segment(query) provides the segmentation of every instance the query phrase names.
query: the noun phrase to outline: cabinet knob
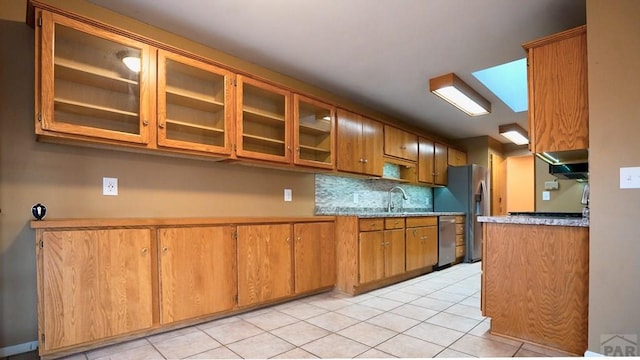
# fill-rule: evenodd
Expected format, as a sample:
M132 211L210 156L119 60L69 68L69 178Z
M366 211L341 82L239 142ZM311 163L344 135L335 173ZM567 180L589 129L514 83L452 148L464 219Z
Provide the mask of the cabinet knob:
M365 159L364 158L363 163L368 163L368 161L369 160Z
M165 254L168 250L168 247L163 247L162 250Z
M149 123L148 120L143 120L143 122L142 122L144 126L148 126Z
M287 243L289 243L291 239L289 238L291 237L287 237L286 240Z
M297 238L297 241L301 241L301 237L299 235Z
M141 251L141 252L143 255L147 253L148 251L149 250L145 247L146 248L142 248Z
M406 150L406 146L402 145L404 146L400 146L401 151L402 150Z
M165 126L166 125L162 122L160 122L158 126L160 127L158 128L164 128Z

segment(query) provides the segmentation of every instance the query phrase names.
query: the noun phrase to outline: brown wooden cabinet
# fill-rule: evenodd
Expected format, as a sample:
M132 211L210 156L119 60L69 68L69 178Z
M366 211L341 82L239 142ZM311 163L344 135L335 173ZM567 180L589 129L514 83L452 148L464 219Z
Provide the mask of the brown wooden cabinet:
M437 217L418 217L416 218L407 218L406 233L406 271L414 270L435 265L438 261L438 226Z
M162 285L160 296L160 324L166 324L187 319L208 315L235 308L237 289L236 244L234 237L235 226L206 226L204 227L180 227L162 228L158 230L158 238L160 251L159 262L159 278Z
M589 148L588 137L588 90L586 25L523 44L524 48L527 52L528 69L529 119L530 150L535 153L585 149Z
M383 127L381 123L343 109L337 109L337 169L343 171L376 176L382 176L383 166L383 146L384 142Z
M360 233L359 248L359 282L363 284L400 274L405 271L405 242L403 229L390 230L367 232Z
M209 64L163 50L158 50L158 90L157 141L159 146L173 148L199 151L209 153L230 155L232 151L233 116L233 83L235 76L232 72Z
M447 185L447 173L448 159L447 146L421 137L420 136L419 141L418 179L419 182L436 185Z
M146 336L187 324L194 324L296 297L331 289L335 282L335 230L333 217L314 217L310 218L287 218L107 219L61 219L30 222L36 232L36 264L38 305L39 356L58 357L123 340ZM297 238L294 246L291 238L293 230ZM293 293L294 272L296 289Z
M414 134L388 125L384 125L384 154L387 155L411 161L418 161L418 137Z
M587 348L589 293L589 227L491 223L483 223L483 232L481 307L484 315L491 318L491 333L558 349L582 356Z
M269 224L267 225L242 225L237 228L238 237L237 241L238 251L238 306L243 307L286 297L292 294L293 282L291 224Z
M453 148L449 147L447 151L448 155L447 157L448 161L448 165L453 166L458 166L467 165L468 161L467 160L467 156L466 152Z
M326 222L322 223L308 223L294 224L294 268L295 278L294 285L296 295L310 291L328 287L332 287L335 283L336 274L335 243L335 225L331 222Z
M237 118L237 156L287 163L291 162L291 119L290 108L292 95L289 91L270 84L241 75L237 75L237 92L236 96L237 106L236 114Z
M37 28L36 85L36 134L40 135L76 137L98 140L110 140L143 146L151 142L149 126L155 122L153 103L155 99L153 89L155 74L152 64L151 46L48 11L40 11L42 26ZM135 71L126 67L121 59L128 56L140 59L139 69Z
M335 108L329 104L297 94L293 94L294 113L294 164L331 169L335 168Z
M437 263L437 217L399 217L377 218L359 218L355 216L337 216L336 221L336 289L351 294L357 294L408 279L432 271L432 265ZM413 231L414 227L416 230L414 238Z
M154 321L153 310L152 269L153 249L150 229L109 229L105 230L47 230L37 232L38 284L39 305L38 322L41 354L53 352L57 349L68 347L151 328Z
M455 246L455 256L457 261L462 261L462 258L464 258L466 252L465 231L465 216L455 216L455 231L456 237Z

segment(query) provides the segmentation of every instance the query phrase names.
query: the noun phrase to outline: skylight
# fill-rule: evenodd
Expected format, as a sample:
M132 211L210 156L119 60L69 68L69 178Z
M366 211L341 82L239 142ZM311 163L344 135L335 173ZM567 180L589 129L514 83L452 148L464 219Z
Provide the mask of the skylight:
M527 81L526 58L518 60L481 70L472 73L477 79L515 112L519 112L526 111L528 107L527 90Z

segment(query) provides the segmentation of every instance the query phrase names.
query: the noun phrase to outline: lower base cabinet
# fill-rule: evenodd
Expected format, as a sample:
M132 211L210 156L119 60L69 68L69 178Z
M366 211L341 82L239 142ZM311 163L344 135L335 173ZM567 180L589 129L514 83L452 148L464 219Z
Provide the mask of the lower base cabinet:
M153 324L151 231L147 229L113 229L109 230L58 230L39 232L37 241L39 313L40 345L42 353L150 328Z
M157 333L184 325L192 324L294 298L298 295L330 290L335 284L335 217L314 217L310 218L157 219L86 219L33 221L30 226L36 230L39 355L45 358L59 357L116 342Z
M336 289L351 294L357 294L430 272L437 261L438 251L437 216L421 217L361 218L355 216L337 216L336 221Z
M294 224L294 251L295 293L300 294L317 289L334 286L336 278L335 239L335 226L333 222L326 222L322 223L306 223Z
M230 226L205 227L162 228L158 230L158 237L160 250L159 263L159 274L161 286L160 297L160 324L168 324L174 322L208 315L235 308L236 302L237 287L236 264L236 242L234 236L235 227Z
M407 228L406 233L406 270L409 271L419 269L437 264L438 260L438 231L436 226L430 226L428 227L423 227Z
M273 225L256 225L238 226L238 306L242 307L285 297L292 294L292 263L291 224L275 224Z

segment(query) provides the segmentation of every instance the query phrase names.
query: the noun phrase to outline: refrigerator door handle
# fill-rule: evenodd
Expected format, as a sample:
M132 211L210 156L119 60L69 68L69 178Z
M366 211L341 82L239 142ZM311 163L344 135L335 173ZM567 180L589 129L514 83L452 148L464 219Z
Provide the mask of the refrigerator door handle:
M483 215L482 212L482 208L481 204L484 200L485 197L486 199L486 184L484 180L481 180L479 183L478 188L475 195L475 202L476 214L479 215Z

